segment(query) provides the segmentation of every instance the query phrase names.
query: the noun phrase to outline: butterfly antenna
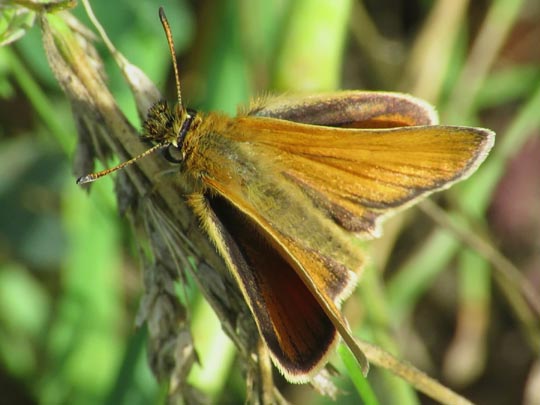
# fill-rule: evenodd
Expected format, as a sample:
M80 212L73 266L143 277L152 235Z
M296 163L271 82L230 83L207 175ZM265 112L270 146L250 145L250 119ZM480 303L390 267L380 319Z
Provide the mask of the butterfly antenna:
M163 7L159 7L159 15L163 28L165 32L171 56L175 77L176 87L177 93L178 105L183 108L181 93L180 84L180 78L179 71L176 59L174 44L171 31L170 26L166 17Z
M167 145L163 143L159 143L135 157L118 165L114 167L110 168L94 173L92 173L79 177L75 183L79 185L92 182L98 179L116 171L121 169L150 154L161 148Z
M116 166L94 173L92 173L79 177L76 182L78 185L92 182L111 173L115 172L156 151L168 145L168 142L161 142L135 157ZM171 30L163 8L159 7L159 16L167 38L175 75L178 103L183 112L184 110L182 103L180 85L180 78L175 53Z

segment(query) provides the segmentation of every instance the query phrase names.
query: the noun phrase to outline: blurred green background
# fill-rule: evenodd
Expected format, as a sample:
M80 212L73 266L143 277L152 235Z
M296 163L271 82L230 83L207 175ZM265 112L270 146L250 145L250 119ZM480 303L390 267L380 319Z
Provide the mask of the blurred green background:
M357 334L403 357L477 403L493 404L532 403L538 395L540 332L538 308L522 297L524 283L538 296L540 280L540 56L540 3L536 0L467 1L463 0L273 1L92 1L92 8L115 45L134 64L142 68L170 99L175 99L169 53L156 10L163 5L172 27L181 71L184 102L195 109L235 112L236 106L266 92L325 91L343 88L410 92L437 105L443 124L487 126L497 132L496 146L488 160L472 178L438 199L452 215L448 218L467 236L480 235L496 249L481 254L417 210L388 224L384 237L368 248L373 259L358 290L344 309ZM77 136L69 105L48 68L37 24L11 45L0 49L0 392L2 404L164 403L165 393L152 376L146 363L145 331L134 326L142 285L134 237L117 211L112 176L94 184L89 195L75 185L71 164ZM194 332L203 367L190 376L191 382L207 394L213 403L244 403L245 386L231 346L219 333L218 322L195 292L190 303L194 316ZM382 372L373 371L368 380L380 403L431 403ZM97 42L115 98L134 125L140 126L129 89L104 46ZM278 379L285 396L294 403L332 403L304 386L291 386ZM339 377L340 403L359 403L360 399L348 377ZM81 4L72 13L91 29ZM334 364L346 374L346 370L336 356ZM9 16L3 14L0 35ZM378 403L366 394L364 402Z

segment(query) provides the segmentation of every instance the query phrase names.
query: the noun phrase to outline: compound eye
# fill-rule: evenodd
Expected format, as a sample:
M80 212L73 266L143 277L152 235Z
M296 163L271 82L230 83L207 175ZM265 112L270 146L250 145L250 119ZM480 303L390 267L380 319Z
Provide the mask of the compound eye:
M183 162L183 158L182 153L179 147L174 146L173 144L169 144L164 150L163 148L163 155L169 162L173 163L178 164Z

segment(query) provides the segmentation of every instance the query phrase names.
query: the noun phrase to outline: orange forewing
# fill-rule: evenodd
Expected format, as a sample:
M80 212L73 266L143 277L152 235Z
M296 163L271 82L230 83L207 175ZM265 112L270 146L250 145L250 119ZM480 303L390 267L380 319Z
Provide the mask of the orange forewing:
M242 131L228 133L236 142L249 142L255 153L266 156L279 156L279 160L275 162L276 168L297 185L322 209L332 216L334 220L347 230L361 234L377 235L377 218L409 205L419 198L437 190L446 188L458 180L468 177L485 157L493 143L492 132L484 129L433 125L371 130L360 130L333 128L296 124L292 128L290 122L247 118L238 118L237 123Z

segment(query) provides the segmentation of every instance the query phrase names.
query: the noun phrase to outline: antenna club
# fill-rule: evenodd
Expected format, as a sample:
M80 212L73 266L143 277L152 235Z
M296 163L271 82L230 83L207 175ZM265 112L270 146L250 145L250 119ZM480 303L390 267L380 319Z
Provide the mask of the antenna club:
M92 182L95 180L94 176L91 174L88 175L82 176L77 179L76 182L77 185L80 185Z

